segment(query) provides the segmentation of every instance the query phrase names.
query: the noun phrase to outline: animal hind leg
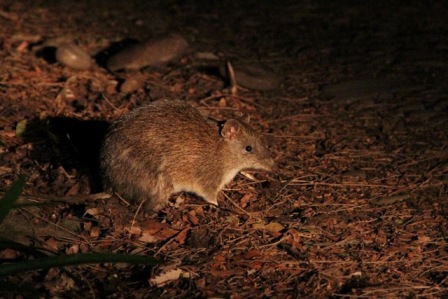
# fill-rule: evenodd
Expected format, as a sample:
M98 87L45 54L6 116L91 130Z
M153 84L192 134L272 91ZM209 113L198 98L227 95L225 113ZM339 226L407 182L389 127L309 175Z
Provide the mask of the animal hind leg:
M144 204L146 210L159 211L168 204L169 198L171 194L172 194L174 190L173 185L170 179L165 175L159 175L157 179L157 183L150 188L147 193L149 197Z
M205 201L213 205L219 206L217 205L219 205L217 200L218 196L218 192L208 192L201 190L197 190L197 195L201 196Z

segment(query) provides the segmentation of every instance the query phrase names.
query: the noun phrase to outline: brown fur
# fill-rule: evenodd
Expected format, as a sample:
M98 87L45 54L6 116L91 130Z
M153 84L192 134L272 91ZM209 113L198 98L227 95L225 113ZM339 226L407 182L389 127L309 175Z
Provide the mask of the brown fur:
M106 189L116 192L126 198L145 202L146 209L158 211L167 203L171 194L182 191L192 192L200 196L210 203L217 205L217 196L222 187L232 179L240 170L248 168L270 170L275 165L268 152L259 140L258 134L245 123L239 120L232 119L222 123L213 124L207 121L195 108L183 101L177 100L161 100L134 110L114 123L104 142L101 154L101 166ZM246 153L246 146L251 146L253 150Z

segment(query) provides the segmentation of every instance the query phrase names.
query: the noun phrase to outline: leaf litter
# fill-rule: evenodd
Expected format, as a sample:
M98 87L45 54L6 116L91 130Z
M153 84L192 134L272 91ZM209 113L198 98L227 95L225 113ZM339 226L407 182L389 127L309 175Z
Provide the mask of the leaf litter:
M447 8L440 3L399 5L391 3L340 5L327 1L316 3L292 3L282 6L262 3L258 14L252 14L252 1L236 4L232 11L224 4L208 4L203 8L187 2L133 10L129 1L110 4L78 2L67 5L24 4L7 0L0 8L1 27L0 106L1 173L0 188L3 195L22 174L28 178L20 200L21 208L13 211L0 226L0 236L55 254L107 252L154 256L162 262L157 266L102 264L28 273L24 277L7 276L6 283L27 283L42 296L92 297L109 296L144 298L153 296L169 298L204 297L255 298L341 297L345 298L420 297L445 297L448 293L447 209L448 205L448 123L447 72L442 53L448 42L439 32L446 32ZM116 196L87 198L101 190L91 153L95 153L108 122L144 103L164 97L186 99L215 119L231 118L237 111L249 114L253 125L262 132L280 169L278 174L247 173L238 176L221 194L219 209L209 206L193 195L181 194L161 213L150 219L135 211L139 208ZM119 40L130 38L145 40L164 32L167 27L185 28L189 29L181 33L197 35L191 46L199 52L220 53L244 64L256 56L265 64L281 69L284 75L279 89L271 92L238 88L236 93L229 93L228 82L214 71L189 67L191 56L159 69L144 68L133 74L108 72L101 64L101 50ZM67 68L33 51L33 45L58 37L79 42L91 53L98 53L95 65L83 72ZM34 258L31 253L6 248L0 250L1 261ZM138 78L138 85L118 90L129 78ZM224 10L227 19L225 27L217 21ZM147 12L158 10L159 17L148 19Z

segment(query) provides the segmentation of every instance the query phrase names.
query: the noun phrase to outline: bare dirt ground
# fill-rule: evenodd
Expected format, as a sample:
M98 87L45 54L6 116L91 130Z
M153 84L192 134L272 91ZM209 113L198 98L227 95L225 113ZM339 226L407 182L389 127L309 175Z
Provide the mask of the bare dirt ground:
M0 226L0 235L54 255L90 252L116 252L155 256L161 263L155 267L120 264L91 265L31 272L3 278L2 285L22 284L22 298L37 295L41 297L184 298L188 297L243 298L380 298L387 297L424 298L448 297L448 7L445 1L359 2L355 5L330 1L223 1L95 1L20 1L4 0L0 2L0 141L0 190L4 193L21 174L28 179L20 202L33 205L14 210ZM154 219L135 215L136 207L116 198L88 201L86 195L101 191L96 168L98 149L108 122L140 105L163 97L185 99L216 117L225 118L240 110L251 115L253 124L264 134L280 170L279 174L242 173L221 193L220 208L212 208L193 195L181 194ZM190 53L178 62L159 69L145 68L136 74L127 72L109 73L103 64L111 45L127 40L141 40L174 30L189 39ZM237 96L229 94L228 83L215 72L193 66L195 52L214 53L234 62L260 62L283 76L279 90L263 92L239 88ZM48 41L76 41L97 59L95 65L87 71L76 71L58 63L39 48ZM1 263L33 258L25 253L5 248L0 251ZM130 76L138 76L143 83L132 92L120 92L120 86ZM12 293L1 293L2 297L15 298Z

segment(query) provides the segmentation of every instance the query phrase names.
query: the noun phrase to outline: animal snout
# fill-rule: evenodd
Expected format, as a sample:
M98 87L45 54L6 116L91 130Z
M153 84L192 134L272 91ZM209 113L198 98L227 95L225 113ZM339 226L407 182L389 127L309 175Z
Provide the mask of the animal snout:
M276 161L272 160L273 165L272 163L271 168L269 171L275 173L279 172L279 170L280 170L278 166L275 162Z
M269 158L266 159L262 166L263 170L265 170L271 172L277 172L278 170L278 169L277 165L273 159L269 157Z

